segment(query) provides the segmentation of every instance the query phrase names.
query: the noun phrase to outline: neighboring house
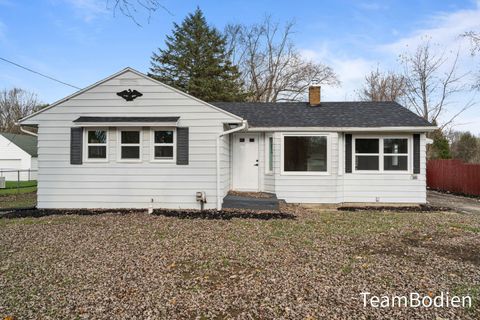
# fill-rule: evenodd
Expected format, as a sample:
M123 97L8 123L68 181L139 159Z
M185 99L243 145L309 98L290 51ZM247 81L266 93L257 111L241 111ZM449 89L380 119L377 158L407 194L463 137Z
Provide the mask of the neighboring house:
M425 157L426 141L425 133L436 128L397 103L377 102L320 102L320 87L310 87L308 103L208 103L159 82L133 69L127 68L21 120L22 126L38 126L39 144L39 173L38 208L146 208L151 205L156 208L201 208L195 197L197 192L205 192L207 201L205 208L221 208L223 199L229 190L260 191L271 192L288 202L309 203L381 202L390 203L426 203Z
M19 177L21 181L30 180L36 180L37 176L37 137L28 135L9 133L0 133L0 177L6 177L7 182L10 180L17 181Z

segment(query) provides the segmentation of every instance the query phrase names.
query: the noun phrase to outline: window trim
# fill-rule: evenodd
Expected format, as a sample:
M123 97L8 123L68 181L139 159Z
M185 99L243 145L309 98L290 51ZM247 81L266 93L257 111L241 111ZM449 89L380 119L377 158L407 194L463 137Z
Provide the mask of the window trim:
M280 157L280 175L296 176L326 176L331 175L331 165L332 159L331 144L331 135L327 133L298 132L293 133L281 133L281 143L280 150L281 148ZM299 137L326 137L327 145L327 158L326 156L327 164L327 171L284 171L284 151L285 147L284 145L285 141L285 137L292 137L290 136Z
M128 163L137 163L142 162L142 158L143 136L143 131L141 127L118 127L117 130L117 162ZM122 154L122 147L125 146L138 146L139 148L139 158L137 159L122 159L121 152ZM121 138L121 132L124 131L138 131L139 133L139 143L122 143Z
M176 163L177 138L177 136L176 127L151 127L150 130L150 162L165 163ZM170 159L156 159L155 156L155 146L173 146L173 157ZM155 137L154 135L155 131L173 131L173 143L155 143Z
M413 167L413 144L412 140L414 135L352 135L352 173L361 174L411 174ZM384 153L384 139L407 139L407 154L402 153L398 154ZM367 153L356 153L356 139L379 139L379 154ZM374 155L379 157L379 170L357 170L355 164L357 155L362 156L370 156ZM393 156L391 155L407 156L407 170L384 170L384 157L387 156Z
M83 162L90 163L104 163L109 162L109 135L110 135L108 127L86 127L83 131ZM91 146L105 146L106 148L106 156L104 159L100 158L89 158L88 155L88 147ZM88 143L88 132L91 131L105 131L106 133L106 142L104 143Z
M265 174L270 175L274 174L274 139L273 134L266 134L265 137ZM271 171L269 166L270 162L270 139L272 139L272 166Z

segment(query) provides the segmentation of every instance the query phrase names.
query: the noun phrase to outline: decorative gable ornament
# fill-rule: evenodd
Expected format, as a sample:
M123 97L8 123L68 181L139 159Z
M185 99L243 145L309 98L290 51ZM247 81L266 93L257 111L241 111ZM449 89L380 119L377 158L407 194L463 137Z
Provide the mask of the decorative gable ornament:
M127 101L132 101L138 97L144 95L136 90L128 89L129 90L124 90L120 92L117 93L117 95L123 98Z

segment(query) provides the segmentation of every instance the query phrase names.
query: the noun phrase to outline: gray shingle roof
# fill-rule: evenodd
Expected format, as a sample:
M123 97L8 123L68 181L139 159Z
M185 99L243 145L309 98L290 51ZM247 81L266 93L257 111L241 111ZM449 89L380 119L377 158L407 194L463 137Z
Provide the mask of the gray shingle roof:
M395 102L323 102L318 106L311 107L308 103L302 102L270 103L214 102L213 105L246 119L251 127L401 127L432 126L432 124Z
M18 134L10 133L0 133L0 135L4 136L7 139L29 154L33 157L37 157L37 137L29 135Z

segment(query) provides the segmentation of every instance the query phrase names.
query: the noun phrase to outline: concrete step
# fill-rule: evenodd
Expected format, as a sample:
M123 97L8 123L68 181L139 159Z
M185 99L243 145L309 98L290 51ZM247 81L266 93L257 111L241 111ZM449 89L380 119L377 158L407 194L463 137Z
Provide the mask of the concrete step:
M228 209L235 209L258 210L262 210L279 211L279 201L274 194L271 198L259 198L243 196L231 195L227 195L223 200L223 208Z

